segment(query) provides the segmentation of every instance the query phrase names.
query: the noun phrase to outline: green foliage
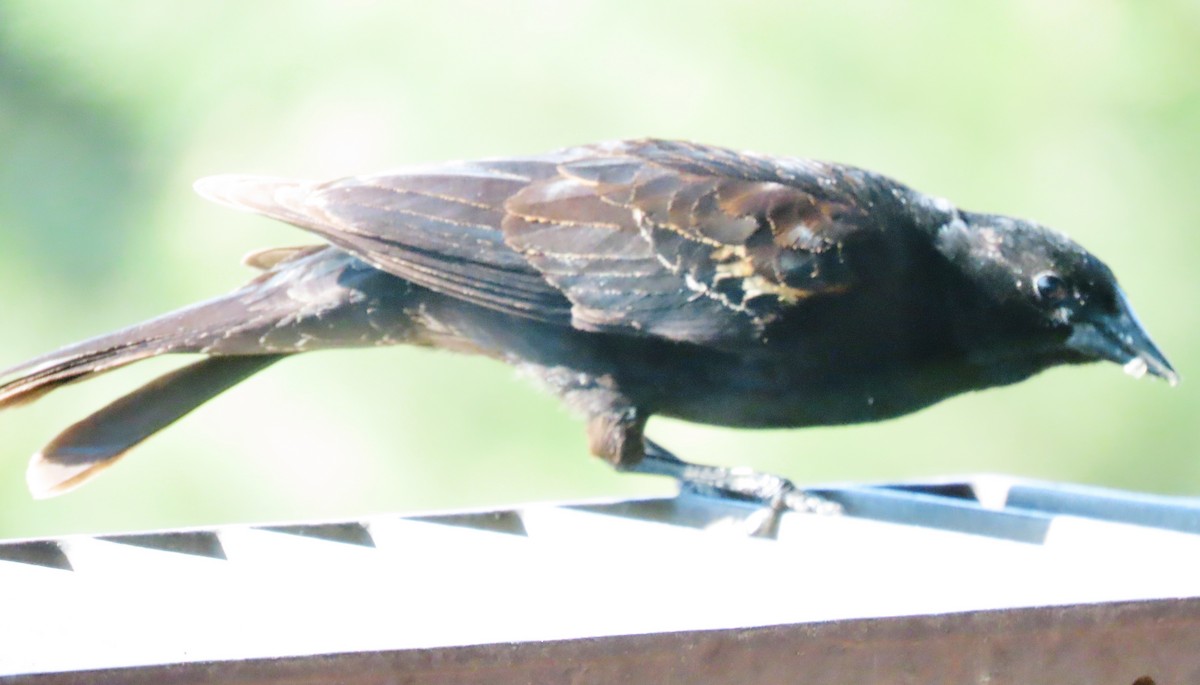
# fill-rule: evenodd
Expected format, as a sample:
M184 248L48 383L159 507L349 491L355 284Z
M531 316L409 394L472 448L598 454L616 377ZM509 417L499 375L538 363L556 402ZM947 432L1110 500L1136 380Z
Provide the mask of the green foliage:
M884 172L971 209L1016 214L1059 227L1106 259L1120 276L1145 322L1186 380L1199 367L1200 221L1200 13L1191 2L758 2L332 2L271 0L177 3L131 0L101 3L0 1L0 366L230 288L249 275L236 258L257 246L309 241L301 232L207 205L189 193L193 178L222 171L329 177L443 159L526 153L601 139L654 135L854 163ZM318 354L288 361L222 397L133 453L114 473L68 497L35 503L23 492L23 459L66 424L171 364L129 370L0 416L0 537L256 520L337 517L373 512L666 492L670 485L649 478L617 476L587 456L580 424L500 364L418 350ZM954 400L908 418L868 427L761 433L652 422L650 434L688 458L781 471L799 481L876 480L986 471L1168 492L1200 492L1199 384L1134 383L1113 366L1056 370L1023 385Z

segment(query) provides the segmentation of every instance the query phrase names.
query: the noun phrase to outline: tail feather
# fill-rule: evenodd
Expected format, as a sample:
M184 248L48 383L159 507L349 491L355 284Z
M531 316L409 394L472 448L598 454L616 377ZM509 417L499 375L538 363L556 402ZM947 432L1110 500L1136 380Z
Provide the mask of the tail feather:
M235 293L187 307L146 322L70 345L1 372L0 379L11 378L0 384L0 410L30 402L64 385L84 380L147 358L174 352L200 352L209 343L233 329L251 322L243 296L244 289Z
M362 298L349 277L359 262L345 253L325 247L287 249L270 260L269 269L236 291L171 312L139 324L76 343L0 372L0 410L30 402L63 385L80 381L149 357L172 353L196 353L230 355L298 352L306 337L318 336L321 322L345 311Z
M94 375L152 356L154 352L147 350L135 351L125 347L94 349L80 354L60 353L31 361L0 373L0 378L16 374L21 374L11 381L0 385L0 410L32 402L60 386L79 381Z
M252 356L216 356L203 359L161 376L67 428L33 457L27 471L28 486L35 497L42 498L60 494L80 485L114 463L129 450L151 435L166 427L210 399L287 355L276 354Z
M208 357L167 374L120 399L67 429L32 459L28 474L29 485L37 496L49 496L73 488L112 463L126 451L231 386L285 356L309 350L399 343L413 335L405 309L411 289L404 281L369 267L348 253L329 247L285 249L258 260L267 270L236 291L109 334L71 345L0 373L0 410L30 402L60 387L154 356L176 353L199 353Z

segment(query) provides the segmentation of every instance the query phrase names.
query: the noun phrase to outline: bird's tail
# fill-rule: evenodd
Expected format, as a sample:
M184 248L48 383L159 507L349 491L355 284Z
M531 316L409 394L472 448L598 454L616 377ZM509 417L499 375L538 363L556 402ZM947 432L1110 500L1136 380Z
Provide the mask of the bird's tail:
M34 456L27 471L27 483L34 496L41 498L63 493L85 482L115 462L130 449L182 417L213 397L280 359L283 355L210 356L161 376L68 427Z
M81 381L144 359L170 353L205 352L205 341L236 324L243 308L236 293L195 305L137 325L73 344L0 372L0 379L8 379L0 384L0 410L31 402L65 385Z
M266 272L241 289L134 326L78 343L0 372L0 410L30 402L58 388L148 358L171 353L200 353L208 356L157 378L66 429L32 458L27 475L31 492L40 497L60 494L80 484L108 466L134 446L223 391L290 354L311 349L366 343L364 329L375 330L354 318L364 294L355 287L355 273L370 274L356 259L331 248L300 248L271 256Z

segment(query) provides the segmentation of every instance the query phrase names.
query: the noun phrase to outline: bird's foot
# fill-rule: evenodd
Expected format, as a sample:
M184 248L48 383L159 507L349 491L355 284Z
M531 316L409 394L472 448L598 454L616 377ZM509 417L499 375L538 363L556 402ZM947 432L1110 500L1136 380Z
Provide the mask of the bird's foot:
M646 440L645 455L642 461L628 469L635 472L670 476L678 480L683 493L756 504L762 507L746 520L751 535L773 537L777 531L782 513L789 512L834 515L843 513L842 505L818 495L801 489L784 477L746 469L692 464L681 460L653 442Z
M679 479L683 491L692 494L729 499L757 504L779 512L790 511L826 515L842 514L842 507L837 503L798 487L789 480L780 476L739 468L731 468L686 464Z

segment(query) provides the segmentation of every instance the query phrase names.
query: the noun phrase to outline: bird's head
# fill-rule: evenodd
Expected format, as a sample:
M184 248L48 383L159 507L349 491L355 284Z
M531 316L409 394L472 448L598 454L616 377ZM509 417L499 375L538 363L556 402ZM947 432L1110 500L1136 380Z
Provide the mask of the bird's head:
M1155 375L1175 385L1180 378L1138 320L1111 270L1095 256L1062 234L1035 223L1002 216L951 210L936 239L939 251L949 258L956 272L968 281L987 322L976 322L978 332L991 336L998 345L1033 344L1046 364L1109 361L1120 364L1131 376ZM1007 331L1014 333L1011 340L1005 340Z

